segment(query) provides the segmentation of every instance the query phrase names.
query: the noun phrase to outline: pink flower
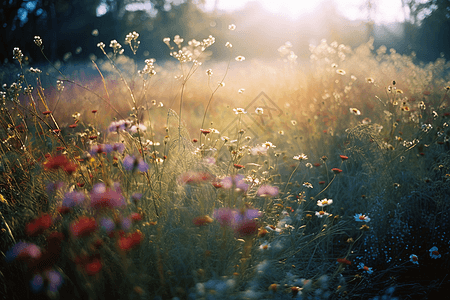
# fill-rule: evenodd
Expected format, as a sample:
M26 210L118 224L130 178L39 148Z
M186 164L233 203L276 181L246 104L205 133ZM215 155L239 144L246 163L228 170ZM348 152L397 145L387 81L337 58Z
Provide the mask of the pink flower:
M252 209L240 210L228 208L219 208L221 209L216 209L213 215L215 219L219 222L221 226L227 227L231 227L239 236L247 236L255 234L258 232L259 222L255 219L261 217L261 212L256 209Z
M244 176L242 175L237 175L233 176L229 176L222 179L222 188L229 189L235 186L235 188L241 191L246 192L248 189L249 185L245 183Z
M235 210L228 208L220 208L215 210L213 216L219 223L223 228L224 226L229 227L233 226L234 221L234 217L237 212Z
M211 174L206 172L201 172L189 171L184 173L179 176L178 181L182 184L198 184L209 181L212 181L214 178Z
M93 189L91 192L91 206L96 209L103 207L107 207L111 208L115 207L126 206L125 201L121 193L119 188L114 189L110 188L106 188L106 185L102 183L97 183L99 184L94 185Z
M263 197L273 197L279 194L279 188L275 186L265 185L261 185L263 186L260 186L257 192L257 195Z

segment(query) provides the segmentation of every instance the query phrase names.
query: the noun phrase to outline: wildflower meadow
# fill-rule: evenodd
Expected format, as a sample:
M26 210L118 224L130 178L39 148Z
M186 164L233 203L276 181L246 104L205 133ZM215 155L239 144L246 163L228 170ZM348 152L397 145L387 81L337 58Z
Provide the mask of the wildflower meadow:
M177 35L160 41L167 50L167 61L134 61L133 56L141 49L138 31L112 41L102 41L98 31L97 58L89 63L90 78L74 66L55 65L33 66L18 47L13 50L14 63L2 71L0 182L1 249L0 295L5 299L419 299L435 299L450 292L450 200L450 64L442 57L429 64L415 62L413 55L403 55L385 47L374 48L372 39L354 48L325 39L310 48L310 61L300 61L289 43L273 46L280 58L274 62L242 56L231 40L217 40L209 34L198 40ZM224 48L228 55L227 61L215 61L212 46ZM47 42L36 35L34 44L46 58ZM244 38L231 23L226 29L236 41Z

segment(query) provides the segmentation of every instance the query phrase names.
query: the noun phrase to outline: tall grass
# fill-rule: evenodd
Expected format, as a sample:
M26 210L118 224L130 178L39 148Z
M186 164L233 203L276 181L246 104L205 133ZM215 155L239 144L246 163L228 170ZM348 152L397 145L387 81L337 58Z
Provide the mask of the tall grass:
M3 85L1 109L1 161L0 198L2 233L0 289L5 298L164 299L354 299L369 298L432 299L448 291L449 201L449 64L441 58L427 65L415 63L414 56L404 56L383 47L373 49L373 39L355 49L324 41L311 49L311 62L299 64L289 42L279 48L280 58L275 63L234 57L234 49L226 63L211 63L208 47L216 41L213 37L186 42L179 36L164 40L176 62L159 65L153 59L146 60L143 68L126 55L118 41L97 44L104 58L91 63L97 77L75 79L56 68L42 71L29 66L18 48L13 52L19 77ZM138 33L127 34L126 43L134 55L139 48ZM262 91L271 99L251 101ZM6 68L2 78L7 81L12 70ZM34 40L45 56L42 40Z

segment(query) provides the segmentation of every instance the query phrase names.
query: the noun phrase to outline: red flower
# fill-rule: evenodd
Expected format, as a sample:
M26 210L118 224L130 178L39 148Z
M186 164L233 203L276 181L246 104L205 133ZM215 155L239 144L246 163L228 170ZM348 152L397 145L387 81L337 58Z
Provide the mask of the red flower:
M70 123L69 128L73 128L77 127L77 124L71 124Z
M234 164L234 167L237 169L241 169L246 167L243 165L238 164Z
M34 220L26 225L26 229L25 230L27 235L30 236L36 236L42 233L52 225L52 217L48 214L43 214L42 216Z
M212 184L215 188L222 188L223 187L221 183L219 182L213 181Z
M239 234L239 236L243 236L242 237L246 236L250 236L254 235L258 233L259 225L258 221L257 221L253 219L248 219L250 220L245 220L243 221L236 227L235 232Z
M351 261L348 260L344 258L339 258L338 257L337 262L343 264L350 265L352 264Z
M52 113L52 112L48 110L49 111L45 111L44 110L43 115L48 115Z
M44 168L47 170L56 170L60 168L63 168L67 163L68 165L69 161L66 156L62 155L58 155L60 156L49 157L49 158L45 164L44 162Z
M142 219L142 215L139 213L132 213L131 216L132 223L133 222L141 221Z
M78 166L74 163L70 162L66 156L62 155L60 155L52 157L48 155L48 157L46 154L46 158L48 158L47 162L44 163L44 169L47 170L57 170L60 168L64 170L68 173L71 174L76 171L77 167Z
M54 133L58 133L62 131L59 129L54 129L53 131Z
M206 135L210 133L212 131L205 129L200 129L202 134Z
M209 224L213 222L213 219L210 217L206 215L204 216L197 217L193 219L193 223L194 225L200 227L198 226L203 226Z
M319 181L319 184L325 184L325 181Z
M95 110L90 111L95 114L96 112L97 114L97 110L93 109Z
M65 171L69 174L71 174L75 172L77 168L77 164L70 162L68 163L63 167L64 171Z
M97 227L97 224L94 218L82 217L70 224L70 229L72 233L75 237L81 237L90 235L92 232L96 231Z
M314 163L313 165L316 167L320 167L322 165L319 163Z
M120 237L119 241L118 242L119 248L125 251L129 250L135 247L141 243L144 237L143 233L138 230L128 235Z
M336 174L340 173L343 171L341 169L337 168L332 168L331 170Z
M88 275L92 276L100 272L102 268L102 264L100 259L99 258L95 258L89 262L84 266L85 270Z
M69 207L61 206L63 207L60 207L57 209L60 214L63 215L70 213L72 209Z
M339 156L343 161L348 159L348 156L343 155L339 155Z
M291 286L291 291L293 296L296 296L299 292L300 290L301 292L301 288L297 287L298 286L293 286L292 288Z

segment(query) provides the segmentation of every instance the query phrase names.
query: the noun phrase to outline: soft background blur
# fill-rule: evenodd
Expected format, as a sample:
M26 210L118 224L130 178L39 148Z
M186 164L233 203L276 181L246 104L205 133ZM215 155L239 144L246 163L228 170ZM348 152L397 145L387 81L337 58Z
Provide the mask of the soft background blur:
M428 62L442 56L448 57L450 53L450 0L358 0L276 1L262 0L258 1L214 0L153 0L147 1L124 0L0 0L0 62L6 64L12 61L12 49L18 46L32 63L42 62L43 58L33 41L35 35L41 36L44 42L46 55L53 61L63 61L67 63L84 62L93 58L92 54L101 55L95 44L102 40L108 46L110 40L115 39L124 45L125 34L136 30L140 35L141 44L136 59L155 58L160 61L169 59L167 46L161 42L164 37L172 37L178 34L187 40L194 38L200 40L212 34L218 43L212 48L215 60L224 60L227 53L224 43L229 40L240 54L250 58L268 59L280 56L276 49L287 41L291 42L299 60L307 60L309 56L309 44L316 45L325 39L354 47L366 42L373 36L375 48L383 45L408 55L414 52L418 61ZM237 30L232 34L227 28L230 23L237 24ZM98 29L98 35L92 35L94 29Z

